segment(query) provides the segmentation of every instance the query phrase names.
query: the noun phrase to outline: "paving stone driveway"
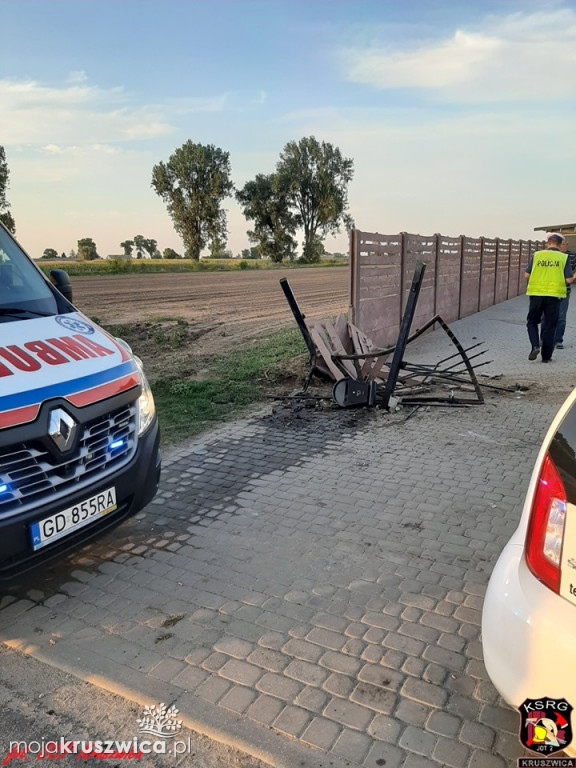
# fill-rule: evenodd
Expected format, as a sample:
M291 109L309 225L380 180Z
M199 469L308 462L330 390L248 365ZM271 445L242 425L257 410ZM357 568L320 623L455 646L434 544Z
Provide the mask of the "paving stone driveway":
M547 397L489 393L487 405L466 409L436 408L391 414L374 411L263 413L212 432L172 453L165 463L160 494L144 513L34 581L24 579L9 589L0 602L0 641L141 703L174 702L187 725L236 745L276 766L455 767L498 768L521 756L518 715L501 703L483 667L480 634L481 602L494 561L518 522L523 497L540 441L569 384L575 351L567 348L553 367L527 362L523 297L453 325L464 340L487 339L493 363L484 370L551 385ZM445 344L439 333L421 340L422 349L436 354Z

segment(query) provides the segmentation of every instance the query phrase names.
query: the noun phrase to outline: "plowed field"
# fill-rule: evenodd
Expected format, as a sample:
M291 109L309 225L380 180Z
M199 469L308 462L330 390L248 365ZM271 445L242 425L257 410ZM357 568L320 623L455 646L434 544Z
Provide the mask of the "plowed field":
M105 326L131 325L140 323L162 327L179 319L185 320L198 352L218 351L270 331L296 325L279 283L281 277L287 278L303 313L309 317L331 317L348 310L348 293L349 271L347 267L232 272L182 273L162 273L146 275L115 275L71 278L76 306Z

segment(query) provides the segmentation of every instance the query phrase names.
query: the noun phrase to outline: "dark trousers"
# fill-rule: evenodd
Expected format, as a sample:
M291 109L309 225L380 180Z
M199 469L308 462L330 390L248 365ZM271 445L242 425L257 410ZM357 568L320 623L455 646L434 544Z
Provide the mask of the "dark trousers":
M563 342L567 319L567 313L569 305L570 293L567 293L567 297L560 300L558 321L555 334L555 344L560 344ZM545 320L543 320L541 327L541 333L544 333L545 327Z
M549 360L552 356L555 343L555 336L559 313L561 298L543 296L529 296L529 309L527 319L527 328L530 341L533 348L541 348L542 360ZM541 342L540 337L539 325L542 321Z

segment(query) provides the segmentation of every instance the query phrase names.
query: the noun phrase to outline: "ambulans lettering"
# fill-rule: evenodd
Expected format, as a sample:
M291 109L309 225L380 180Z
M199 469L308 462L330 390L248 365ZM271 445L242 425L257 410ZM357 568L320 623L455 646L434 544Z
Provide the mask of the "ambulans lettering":
M29 354L23 350L14 345L11 345L5 348L0 348L0 356L9 362L12 366L21 371L32 372L40 369L41 367L40 363Z
M32 342L26 342L23 347L33 352L44 362L51 365L61 364L70 362L69 360L57 351L52 348L43 341L36 341Z
M114 354L114 351L100 345L92 340L76 334L73 338L83 345L94 351L98 356L104 356Z
M12 345L5 347L0 347L0 377L12 376L15 371L30 372L39 370L43 364L54 366L84 359L114 355L114 351L82 336L76 335L72 337L64 337L25 342L22 346Z
M77 360L97 357L96 353L69 337L63 337L59 338L53 338L47 339L47 342L66 354L74 360Z

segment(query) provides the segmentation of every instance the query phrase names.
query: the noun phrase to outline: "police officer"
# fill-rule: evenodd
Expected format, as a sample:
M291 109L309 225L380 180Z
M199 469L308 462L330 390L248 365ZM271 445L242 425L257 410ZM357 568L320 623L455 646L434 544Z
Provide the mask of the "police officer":
M527 293L529 297L529 309L527 319L527 329L532 348L528 358L535 361L541 350L542 362L549 362L552 356L561 299L566 298L566 286L574 281L572 268L565 252L566 244L565 238L557 233L550 233L547 238L545 250L534 253L526 269L525 276L528 280ZM544 319L541 344L540 351L540 341L539 324Z

